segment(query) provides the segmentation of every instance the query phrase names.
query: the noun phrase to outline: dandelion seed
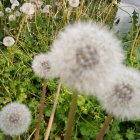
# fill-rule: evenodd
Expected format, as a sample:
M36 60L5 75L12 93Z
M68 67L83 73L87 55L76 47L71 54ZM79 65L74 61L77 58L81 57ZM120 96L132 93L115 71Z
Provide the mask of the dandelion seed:
M7 36L3 39L3 44L8 47L10 47L14 45L15 41L13 37Z
M78 7L79 5L79 0L69 0L69 5L73 7Z
M20 11L28 15L33 15L35 11L34 6L30 3L24 3L20 9Z
M51 72L51 65L49 60L49 56L46 54L38 54L40 55L36 55L32 63L32 68L36 75L40 77L45 78L51 77L52 73Z
M10 15L9 16L9 21L15 21L16 20L16 16L12 14Z
M0 17L3 17L4 15L4 14L1 10L0 12Z
M19 135L26 131L26 130L29 126L31 122L31 114L28 108L23 104L15 102L11 103L10 103L5 106L0 113L0 128L4 133L12 136L15 135Z
M118 119L125 120L131 120L136 119L140 117L140 103L139 105L140 99L140 84L139 86L140 78L140 73L134 69L132 68L123 68L122 71L122 75L121 73L118 77L115 84L111 86L109 91L107 92L105 92L99 96L98 97L106 111L111 114Z
M49 13L49 8L52 6L49 5L47 5L43 8L42 13Z
M90 94L97 92L98 94L100 90L105 90L110 87L110 82L111 84L114 80L116 76L116 72L119 71L119 67L121 66L123 58L124 58L123 52L120 46L120 41L117 40L114 36L112 32L107 30L104 26L102 29L100 25L90 22L88 23L80 22L73 25L68 25L63 32L60 32L56 40L53 42L51 52L49 53L50 57L49 56L50 60L54 72L61 80L64 83L68 86L73 88L80 92ZM103 85L106 84L106 86Z
M11 13L11 9L8 7L6 8L5 9L6 14L7 13Z

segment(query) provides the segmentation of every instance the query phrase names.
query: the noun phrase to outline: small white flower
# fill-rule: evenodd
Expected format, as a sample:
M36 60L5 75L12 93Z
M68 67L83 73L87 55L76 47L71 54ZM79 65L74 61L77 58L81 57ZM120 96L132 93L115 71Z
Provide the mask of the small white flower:
M15 42L14 38L9 36L6 36L3 40L3 44L8 47L13 46Z
M110 87L110 83L112 83L116 77L116 72L118 72L124 58L124 56L123 51L121 47L120 42L113 34L113 33L104 27L103 29L99 23L99 25L95 23L89 22L78 22L78 23L71 25L67 26L64 31L61 31L58 36L56 40L53 42L49 56L52 68L56 76L61 78L59 79L65 84L81 93L90 94L100 93L100 90L104 91L105 90Z
M15 21L16 20L16 16L12 14L10 15L9 16L9 21Z
M122 72L123 73L119 74L117 79L113 85L110 85L110 90L106 91L103 93L98 94L98 97L103 107L107 112L107 113L111 114L118 119L125 120L132 120L136 119L140 117L140 79L140 73L136 70L132 68L123 67Z
M20 9L20 11L28 15L33 15L35 11L34 6L30 3L24 3Z
M18 11L15 11L15 15L18 17L22 14Z
M12 136L17 135L19 135L26 131L26 130L29 126L31 122L31 114L28 108L23 104L15 102L11 103L10 103L5 106L0 113L0 128L4 133Z
M0 17L3 17L4 15L4 14L1 10L0 12Z
M42 78L47 78L51 77L52 72L51 71L51 65L49 60L49 56L46 54L38 54L40 55L36 55L33 60L32 64L32 68L36 75Z
M79 5L79 0L69 0L69 5L73 7L78 7Z
M42 13L49 13L49 11L50 5L47 5L43 8Z
M10 13L11 13L11 10L8 6L6 9L5 7L5 12Z

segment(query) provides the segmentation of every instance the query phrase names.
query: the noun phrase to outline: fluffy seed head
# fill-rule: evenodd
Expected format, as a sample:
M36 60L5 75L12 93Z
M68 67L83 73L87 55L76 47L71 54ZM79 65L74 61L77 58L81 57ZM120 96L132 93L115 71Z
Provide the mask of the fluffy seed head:
M3 44L8 47L10 47L14 45L15 41L13 37L7 36L3 39Z
M46 78L51 77L52 74L51 69L51 64L49 58L50 57L46 54L38 54L40 55L36 55L33 60L32 64L32 68L36 75L42 78Z
M18 11L15 11L15 15L18 17L22 14Z
M15 21L16 20L16 16L12 14L10 15L9 16L9 21Z
M10 2L11 4L16 3L18 3L18 1L16 0L10 0Z
M49 13L49 11L50 5L46 5L42 10L42 13Z
M139 86L140 78L140 73L134 69L132 68L127 68L123 67L122 70L122 72L118 77L115 83L111 86L109 91L98 95L99 99L101 102L101 103L107 112L113 114L117 119L126 120L131 120L136 119L140 117L140 91L140 84Z
M110 82L114 81L115 78L124 57L123 52L120 46L120 42L115 38L112 32L105 28L101 28L100 23L99 25L91 22L86 23L82 22L78 22L78 23L71 25L67 26L64 30L65 31L60 32L56 40L53 42L51 52L49 53L51 62L52 68L55 73L61 80L63 82L70 87L72 87L80 92L83 92L92 93L100 89L104 90L108 87L109 89L110 85L109 87ZM106 86L103 85L106 84Z
M12 11L13 10L17 7L19 6L19 2L18 1L14 3L13 3L11 7Z
M14 135L19 135L23 133L29 126L31 122L31 114L28 108L23 104L15 102L11 103L10 103L5 106L0 113L0 128L5 134L13 136Z
M3 17L4 15L4 14L1 10L0 12L0 17Z
M5 12L10 13L11 13L11 10L8 6L6 9L5 7Z
M69 0L69 5L73 7L78 7L79 5L79 0Z
M24 3L20 9L20 11L28 15L33 15L35 10L33 5L30 3Z

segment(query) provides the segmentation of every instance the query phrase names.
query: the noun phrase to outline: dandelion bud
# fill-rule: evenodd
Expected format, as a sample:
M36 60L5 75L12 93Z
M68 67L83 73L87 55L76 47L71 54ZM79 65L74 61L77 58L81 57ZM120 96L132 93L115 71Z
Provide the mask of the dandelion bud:
M10 47L14 45L15 41L13 37L7 36L3 39L3 44L8 47Z
M139 86L140 78L140 74L139 72L132 68L125 68L125 66L122 70L122 72L118 77L118 78L114 84L115 85L110 86L110 90L107 92L105 92L99 96L99 101L100 99L101 103L105 109L108 113L114 115L117 119L126 120L131 120L136 119L140 117L140 84Z
M15 103L10 103L5 106L0 113L0 128L5 134L13 136L14 135L19 135L23 133L29 126L31 122L31 114L29 110L25 105L20 103L14 102Z

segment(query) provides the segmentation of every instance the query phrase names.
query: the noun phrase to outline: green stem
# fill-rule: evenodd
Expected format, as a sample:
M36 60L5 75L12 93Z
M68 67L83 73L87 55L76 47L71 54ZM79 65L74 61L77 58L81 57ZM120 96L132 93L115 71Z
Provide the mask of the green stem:
M77 92L72 94L72 99L70 108L68 120L67 125L66 133L64 139L65 140L71 140L71 137L74 124L74 120L76 112L77 104L78 95Z

